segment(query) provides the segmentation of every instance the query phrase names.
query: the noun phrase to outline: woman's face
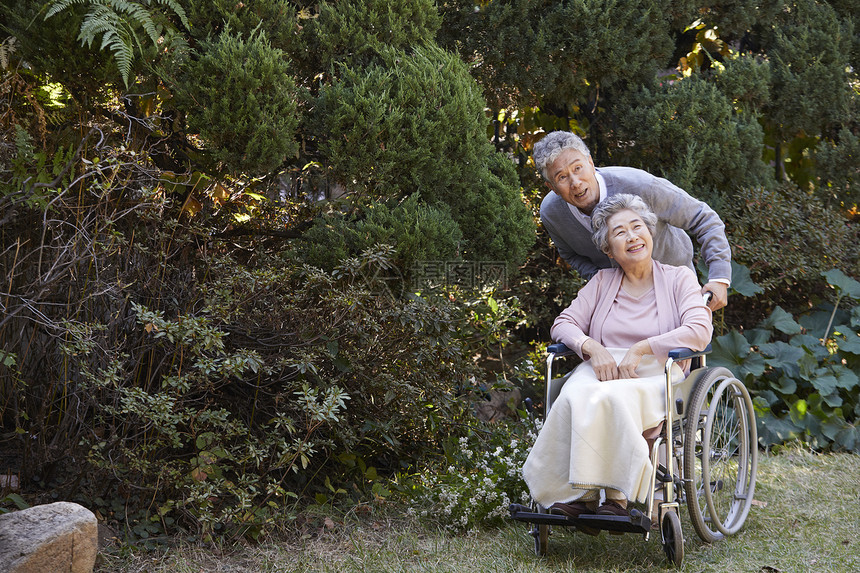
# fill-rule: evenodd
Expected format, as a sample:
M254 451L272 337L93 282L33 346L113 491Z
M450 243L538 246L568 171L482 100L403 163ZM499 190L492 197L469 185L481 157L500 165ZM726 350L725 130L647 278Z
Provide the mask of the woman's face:
M627 208L613 215L607 220L609 251L609 257L617 261L624 270L630 265L646 261L650 262L653 248L653 242L651 234L642 218L634 211Z

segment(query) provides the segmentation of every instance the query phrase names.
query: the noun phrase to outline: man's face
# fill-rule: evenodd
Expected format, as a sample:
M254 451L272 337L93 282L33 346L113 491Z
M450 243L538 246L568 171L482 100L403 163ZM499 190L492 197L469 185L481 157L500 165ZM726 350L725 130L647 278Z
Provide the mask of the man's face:
M600 199L599 187L596 179L594 165L591 157L572 149L566 149L546 168L549 179L545 184L567 202L589 216Z

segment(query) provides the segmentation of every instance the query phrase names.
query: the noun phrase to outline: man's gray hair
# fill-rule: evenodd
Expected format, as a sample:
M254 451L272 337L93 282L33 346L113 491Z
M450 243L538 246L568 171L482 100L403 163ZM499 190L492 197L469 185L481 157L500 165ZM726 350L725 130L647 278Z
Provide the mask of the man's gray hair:
M658 218L640 196L629 194L618 194L606 198L595 207L591 216L592 230L592 240L596 247L604 253L609 255L608 228L608 219L615 214L623 210L629 209L638 214L648 229L653 238L655 235Z
M547 170L548 166L566 149L572 149L578 151L587 157L590 157L590 151L582 139L572 132L560 131L554 131L547 135L534 145L533 156L536 167L539 171L545 180L549 181Z

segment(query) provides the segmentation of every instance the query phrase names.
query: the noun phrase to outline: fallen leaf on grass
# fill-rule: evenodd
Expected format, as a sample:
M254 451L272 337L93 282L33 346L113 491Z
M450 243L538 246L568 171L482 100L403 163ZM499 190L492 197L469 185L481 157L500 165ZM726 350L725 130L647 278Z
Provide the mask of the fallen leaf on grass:
M753 499L751 503L752 506L759 507L763 507L761 508L767 507L768 503L766 501L762 501L754 499Z

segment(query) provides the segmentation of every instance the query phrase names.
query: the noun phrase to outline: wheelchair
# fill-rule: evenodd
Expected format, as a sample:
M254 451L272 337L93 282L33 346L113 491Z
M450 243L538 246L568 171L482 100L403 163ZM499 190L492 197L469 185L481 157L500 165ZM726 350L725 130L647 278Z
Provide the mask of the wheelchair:
M706 367L706 355L712 350L710 346L698 353L685 348L671 351L665 366L666 382L666 415L662 431L651 447L651 483L644 512L632 506L628 516L582 515L576 518L552 514L534 501L531 506L512 504L509 508L511 519L532 524L535 554L545 556L552 527L583 528L621 533L640 533L648 541L652 532L652 516L656 517L655 527L660 531L663 550L669 562L680 568L684 557L684 541L679 514L681 504L686 504L693 527L703 541L711 543L739 532L747 518L754 496L758 456L756 423L752 402L746 387L724 367ZM575 354L562 343L548 346L545 409L546 416L570 373L562 378L552 378L553 363L557 358ZM691 359L691 373L682 381L672 382L672 364ZM661 448L665 465L661 464Z

